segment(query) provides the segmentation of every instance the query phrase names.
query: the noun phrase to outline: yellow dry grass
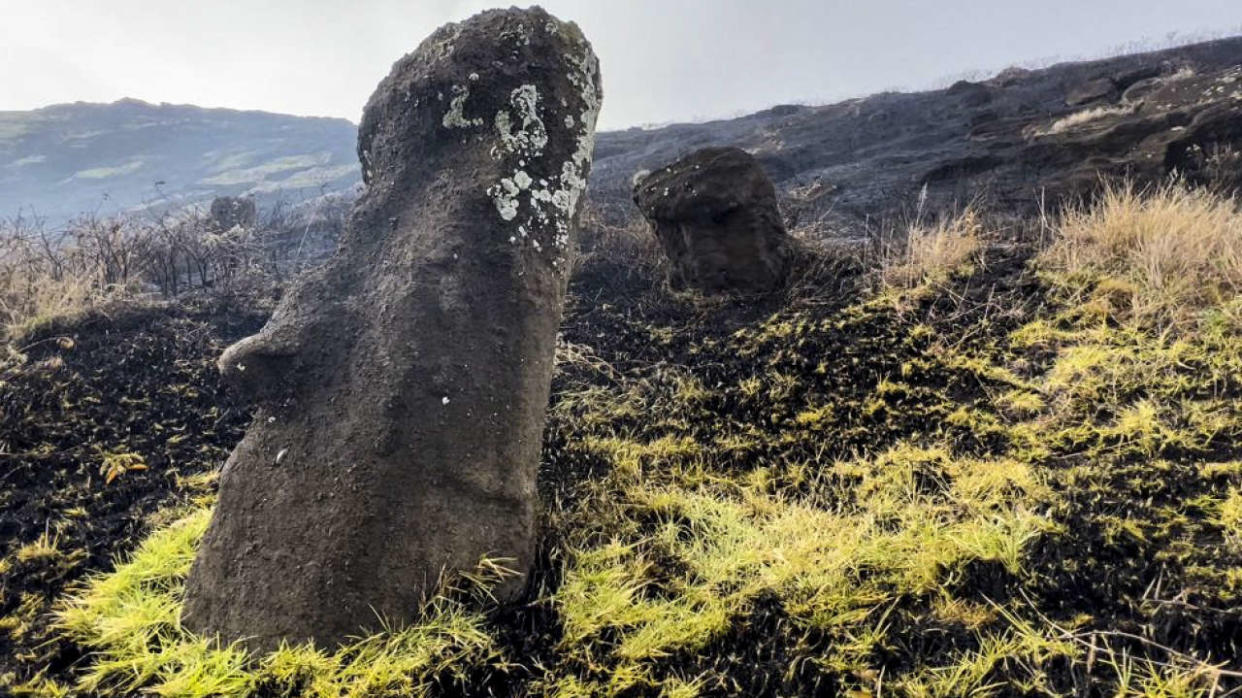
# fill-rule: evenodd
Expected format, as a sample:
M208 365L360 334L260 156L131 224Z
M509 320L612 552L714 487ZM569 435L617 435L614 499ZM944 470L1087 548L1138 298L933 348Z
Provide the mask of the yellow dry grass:
M1096 204L1071 207L1061 217L1057 241L1041 256L1040 267L1051 277L1054 286L1073 293L1066 303L1090 308L1105 305L1105 310L1122 314L1124 319L1163 326L1184 325L1201 311L1218 305L1242 292L1242 219L1235 200L1171 183L1148 193L1127 185L1107 186Z
M96 280L89 277L51 274L43 271L6 268L0 259L0 337L17 341L42 324L56 318L72 318L80 315L90 308L106 300L113 292L101 289Z
M908 291L920 286L939 287L957 274L968 272L971 264L977 262L983 247L984 225L978 213L971 208L955 217L944 218L931 225L917 225L912 227L903 243L884 251L880 264L879 277L881 288L890 291Z
M1058 134L1112 115L1131 113L1132 109L1128 107L1100 106L1079 111L1059 119L1052 123L1046 130L1042 131L1040 135Z

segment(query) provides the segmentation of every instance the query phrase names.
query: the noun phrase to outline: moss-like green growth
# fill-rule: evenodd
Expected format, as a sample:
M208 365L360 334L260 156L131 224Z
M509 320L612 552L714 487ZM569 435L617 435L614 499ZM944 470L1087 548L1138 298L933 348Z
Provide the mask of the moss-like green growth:
M597 681L596 691L625 689L638 682L661 684L659 661L680 652L698 652L727 633L736 619L745 617L762 596L772 594L780 599L793 632L854 633L880 609L904 598L927 595L973 562L996 562L1011 574L1021 574L1025 548L1042 533L1056 528L1034 511L1048 492L1024 464L953 459L947 451L901 445L874 458L826 465L805 482L804 471L766 468L731 476L706 477L696 468L658 460L640 473L620 465L595 498L580 502L583 518L594 516L595 524L575 528L566 579L553 598L566 625L562 645L565 658Z

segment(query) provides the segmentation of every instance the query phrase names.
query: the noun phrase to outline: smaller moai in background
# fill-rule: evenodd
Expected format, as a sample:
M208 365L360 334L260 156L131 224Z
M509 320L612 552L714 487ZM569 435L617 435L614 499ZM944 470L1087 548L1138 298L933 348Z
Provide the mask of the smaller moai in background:
M703 148L655 172L635 179L634 201L653 229L671 265L671 283L676 287L691 287L708 292L732 291L757 292L775 289L785 282L792 246L779 213L775 187L758 162L749 153L734 147Z

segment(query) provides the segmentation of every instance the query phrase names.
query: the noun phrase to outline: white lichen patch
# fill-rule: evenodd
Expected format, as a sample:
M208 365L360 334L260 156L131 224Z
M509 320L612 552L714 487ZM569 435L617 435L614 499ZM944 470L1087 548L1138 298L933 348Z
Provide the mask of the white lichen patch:
M549 137L547 128L540 114L540 95L535 85L521 85L510 94L509 108L499 111L494 118L497 141L491 156L516 164L511 173L487 189L503 221L516 221L517 235L508 235L510 244L528 244L534 252L548 255L551 266L560 273L565 270L570 238L570 223L587 185L586 175L594 145L594 128L599 108L599 95L596 83L597 60L584 40L577 42L578 52L566 55L570 68L567 80L578 92L582 113L565 115L560 123L552 122L558 128L562 125L575 147L569 158L550 168L534 165L545 159ZM550 177L540 177L537 182L526 170L528 162L539 170L557 172ZM562 98L559 103L567 108L570 101ZM558 30L555 25L547 31Z
M510 103L518 121L516 131L513 117L508 109L499 111L495 117L495 126L499 140L499 149L493 151L493 156L500 157L507 154L533 158L541 155L548 142L548 132L538 113L539 95L535 85L525 84L513 90L510 96Z
M525 166L526 159L540 158L548 142L548 132L538 112L539 102L538 90L534 85L525 84L513 90L510 95L510 105L516 116L516 122L509 109L499 110L494 119L498 140L497 146L493 148L492 155L498 159L515 156L519 157L519 166ZM533 179L525 172L519 169L510 177L506 177L488 190L502 219L508 222L516 217L519 205L517 198L519 192L528 188Z
M495 186L487 191L492 196L501 218L506 221L510 221L516 218L519 204L517 197L520 189L512 178L504 178Z
M453 94L449 108L442 120L442 125L446 128L462 128L481 127L484 123L482 118L467 119L464 114L464 109L466 101L469 96L469 87L454 85L452 89Z

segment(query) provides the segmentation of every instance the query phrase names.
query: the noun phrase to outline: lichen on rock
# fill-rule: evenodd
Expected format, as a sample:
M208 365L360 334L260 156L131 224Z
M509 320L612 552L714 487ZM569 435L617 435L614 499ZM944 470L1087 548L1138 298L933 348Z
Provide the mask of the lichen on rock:
M508 106L498 111L494 118L497 141L491 152L494 157L512 167L511 172L489 187L487 191L501 220L517 225L520 235L508 237L513 242L529 239L531 248L539 252L547 251L551 264L562 271L567 268L570 221L586 188L590 159L594 144L594 128L599 108L598 61L576 28L562 33L555 22L545 24L545 33L574 41L575 49L566 55L566 79L576 91L578 105L571 105L569 99L561 98L559 103L544 101L535 85L523 84L511 92ZM559 159L545 151L549 137L549 125L569 136L574 150ZM537 162L542 170L537 178L530 173ZM553 112L567 110L558 118Z
M470 128L483 126L483 120L477 117L469 119L464 116L464 106L470 92L468 87L462 85L452 87L453 96L450 101L450 107L442 119L442 123L445 128Z

